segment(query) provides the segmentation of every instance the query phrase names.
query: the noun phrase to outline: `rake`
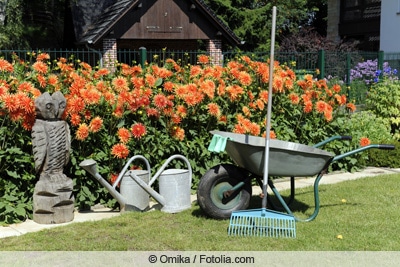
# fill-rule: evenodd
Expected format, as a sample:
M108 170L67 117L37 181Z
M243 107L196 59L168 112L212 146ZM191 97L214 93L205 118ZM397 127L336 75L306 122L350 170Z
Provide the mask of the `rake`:
M269 88L267 114L266 134L265 145L264 169L263 178L263 190L262 209L257 209L232 212L228 229L228 235L241 236L252 236L275 237L296 237L295 218L291 215L278 212L267 209L267 193L268 171L270 137L272 101L272 89L273 79L274 57L275 34L276 16L276 6L273 7L271 37L271 46L269 82Z

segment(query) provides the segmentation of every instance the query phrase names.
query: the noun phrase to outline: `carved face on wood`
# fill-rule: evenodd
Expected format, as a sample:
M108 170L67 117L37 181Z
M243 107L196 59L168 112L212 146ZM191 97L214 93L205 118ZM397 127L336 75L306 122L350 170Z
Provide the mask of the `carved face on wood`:
M66 107L66 100L64 96L63 96L61 92L57 91L52 96L47 92L44 93L35 100L36 114L37 118L47 120L61 119L62 114L63 114Z
M52 96L53 100L58 103L55 104L58 104L58 112L56 116L60 120L65 110L66 106L66 100L63 94L59 91L58 91L52 94Z

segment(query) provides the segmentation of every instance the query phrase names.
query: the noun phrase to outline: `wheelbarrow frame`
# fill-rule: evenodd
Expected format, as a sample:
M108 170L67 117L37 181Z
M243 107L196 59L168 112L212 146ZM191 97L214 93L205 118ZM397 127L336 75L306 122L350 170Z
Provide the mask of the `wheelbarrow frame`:
M239 158L239 164L234 160L237 155L233 155L233 160L238 165L228 164L224 164L218 165L209 170L200 180L197 196L200 207L210 216L217 219L228 219L230 215L229 212L248 208L249 202L246 196L251 195L251 181L254 177L262 189L262 173L260 173L260 167L256 166L254 171L240 166L248 162L243 163L241 158ZM313 151L312 149L317 149L315 153L323 155L325 161L317 173L313 188L314 194L314 203L315 205L313 213L307 219L302 219L295 216L289 207L293 201L295 196L295 177L300 177L293 174L285 177L290 177L290 192L289 201L285 201L275 186L272 178L268 176L268 184L282 207L275 206L272 201L268 201L272 208L276 210L282 209L290 215L294 217L296 221L306 222L314 220L317 216L320 210L319 189L319 184L323 176L327 171L328 167L334 162L369 149L375 148L382 149L394 149L394 145L376 144L367 145L337 156L332 155L326 159L327 153L317 148L335 140L351 140L351 136L333 136L313 146L308 146L300 145L302 149ZM212 185L213 174L216 178L219 174L215 171L221 168L229 169L226 175L230 176L234 173L236 173L232 184L227 184L220 186L217 181ZM237 206L231 205L227 213L217 203L215 207L209 208L219 200L223 203L227 203L235 198L239 202L238 198L244 199L244 203L240 203ZM227 147L233 143L233 140L228 140ZM210 133L216 134L224 132L214 131ZM229 156L232 158L231 151L227 151ZM291 150L293 147L293 143L289 143ZM271 172L270 176L279 176ZM213 192L219 186L218 192ZM239 182L238 174L242 177ZM229 132L226 136L233 136ZM222 214L217 214L219 209ZM242 157L247 155L238 155ZM208 199L212 196L212 200Z

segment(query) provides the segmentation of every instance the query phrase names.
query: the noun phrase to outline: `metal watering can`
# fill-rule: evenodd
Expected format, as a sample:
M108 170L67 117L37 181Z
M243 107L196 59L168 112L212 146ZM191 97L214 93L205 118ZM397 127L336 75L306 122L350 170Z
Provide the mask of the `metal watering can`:
M191 203L190 194L192 179L192 170L189 162L183 155L174 155L168 158L165 162L152 178L149 164L146 158L140 155L136 155L128 161L113 184L108 183L98 172L97 167L97 163L92 159L87 159L80 163L79 165L95 177L98 182L103 185L118 202L120 205L120 211L143 211L148 209L150 200L148 195L151 195L157 202L163 206L161 211L169 213L175 213L191 208ZM188 169L165 169L170 162L175 159L180 159L184 161ZM148 170L128 170L131 163L137 159L142 159L145 163ZM159 193L150 187L159 178ZM120 182L120 192L115 188Z

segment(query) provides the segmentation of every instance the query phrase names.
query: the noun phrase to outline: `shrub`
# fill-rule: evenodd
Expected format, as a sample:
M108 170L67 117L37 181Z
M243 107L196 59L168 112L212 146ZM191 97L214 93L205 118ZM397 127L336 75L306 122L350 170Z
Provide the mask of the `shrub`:
M34 172L33 158L30 147L30 137L19 125L0 117L0 134L1 138L0 145L0 224L3 223L9 224L17 221L21 221L32 217L32 199L34 186L36 182L36 178Z
M385 144L394 145L396 149L387 151L388 150L373 149L368 151L368 159L366 163L369 166L384 167L395 168L399 168L400 166L400 142L395 140L391 140Z
M327 148L334 149L340 152L340 154L347 152L349 150L355 150L361 146L360 139L367 137L372 144L381 144L390 143L393 141L393 137L390 133L390 125L387 119L377 117L377 116L370 111L362 111L353 113L347 121L343 121L342 127L344 132L353 137L351 141L337 141L327 145ZM336 169L346 169L352 172L368 164L372 164L374 160L369 158L369 153L363 152L352 155L354 156L344 158L332 166L337 166ZM371 149L367 151L375 150L376 149ZM369 166L375 166L374 164Z
M366 102L366 109L371 110L377 117L384 118L388 120L391 126L391 132L395 139L400 140L400 133L399 129L400 121L400 82L396 80L383 79L383 80L373 85L370 90L367 97Z

